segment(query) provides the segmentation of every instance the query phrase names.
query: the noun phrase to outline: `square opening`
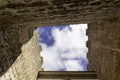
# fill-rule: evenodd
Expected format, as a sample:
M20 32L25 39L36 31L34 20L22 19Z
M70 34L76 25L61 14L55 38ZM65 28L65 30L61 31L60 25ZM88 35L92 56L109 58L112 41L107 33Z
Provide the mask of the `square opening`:
M88 49L86 46L86 41L88 41L88 36L86 34L86 30L88 27L88 25L86 24L73 24L71 25L65 25L51 26L47 26L39 27L38 30L40 34L40 38L39 43L42 47L42 52L40 53L43 58L43 63L42 67L44 70L45 71L87 71L87 67L88 61L87 57Z

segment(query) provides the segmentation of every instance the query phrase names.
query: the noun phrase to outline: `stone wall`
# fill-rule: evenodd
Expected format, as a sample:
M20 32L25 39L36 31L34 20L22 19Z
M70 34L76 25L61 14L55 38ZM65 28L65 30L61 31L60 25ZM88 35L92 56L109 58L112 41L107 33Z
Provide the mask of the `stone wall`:
M101 80L119 80L120 78L119 76L120 72L120 58L119 60L120 54L120 35L119 37L120 27L120 0L0 0L0 75L1 77L4 73L9 74L5 72L7 72L8 68L10 73L11 72L9 68L13 68L12 66L16 64L16 60L17 58L19 63L19 58L21 55L21 48L23 44L27 43L32 36L32 33L35 27L39 26L52 25L70 24L79 23L89 23L88 35L89 39L88 45L89 49L88 57L90 64L88 65L89 70L93 70L97 71L99 76L100 76Z
M29 26L30 27L22 26L24 25L15 26L6 22L7 23L0 23L0 76L5 73L8 69L13 63L20 54L21 52L21 46L29 41L29 40L32 36L32 35L34 28Z
M16 60L5 74L1 77L0 76L0 80L36 80L38 72L39 71L43 70L41 68L42 63L42 59L40 57L40 53L41 49L38 43L39 37L39 35L37 31L34 31L34 35L33 36L28 43L24 44L22 47L22 52L18 57Z
M109 18L119 17L120 19L120 0L0 0L0 22L7 22L12 23L17 25L19 24L23 24L37 26L54 25L68 24L79 23L93 22L105 19L111 19Z
M120 79L119 75L120 77L120 21L117 19L111 19L113 20L98 22L89 24L89 29L88 27L87 33L89 37L88 47L89 49L88 57L89 61L88 70L98 71L97 72L100 79L101 80L118 80Z

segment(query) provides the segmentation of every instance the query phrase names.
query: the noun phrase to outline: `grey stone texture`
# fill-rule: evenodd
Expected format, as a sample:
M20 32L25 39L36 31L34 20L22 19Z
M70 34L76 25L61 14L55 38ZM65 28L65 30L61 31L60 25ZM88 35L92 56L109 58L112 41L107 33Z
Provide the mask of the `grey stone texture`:
M88 23L89 27L87 33L89 38L88 45L87 43L89 50L88 57L89 61L88 70L92 70L97 71L100 80L120 80L120 0L0 0L0 76L1 76L8 71L12 64L14 64L14 63L21 53L21 49L22 45L26 43L31 39L33 31L39 26L54 25L70 24L83 23Z
M120 17L119 12L120 14L120 0L0 0L0 21L5 22L7 22L15 24L24 24L37 26L48 25L53 25L75 23L85 22L97 21L105 19L109 19L115 17Z
M40 58L40 54L41 48L39 44L38 43L39 37L39 33L36 31L34 31L34 34L32 38L27 43L22 46L21 51L22 51L21 54L20 54L12 65L4 75L3 74L1 78L0 76L0 80L36 80L38 73L38 71L42 71L41 64L42 66L42 59Z
M115 20L113 19L109 21L105 21L94 23L89 24L89 29L88 27L87 33L89 37L89 40L87 45L89 49L88 56L87 56L89 61L88 70L98 71L97 72L100 79L101 80L119 80L120 78L120 22L119 20Z
M35 29L31 30L32 28L27 27L23 26L16 26L9 24L6 23L2 24L4 23L0 24L0 76L7 71L7 70L13 63L20 54L21 53L21 49L22 45L26 43L32 36L33 30Z

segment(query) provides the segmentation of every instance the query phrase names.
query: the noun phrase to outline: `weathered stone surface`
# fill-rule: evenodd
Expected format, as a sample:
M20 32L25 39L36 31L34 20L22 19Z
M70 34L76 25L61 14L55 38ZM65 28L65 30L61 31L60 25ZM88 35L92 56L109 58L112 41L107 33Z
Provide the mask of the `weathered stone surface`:
M0 80L36 80L38 72L39 71L43 70L41 68L42 61L40 57L40 53L41 49L38 43L39 37L39 35L37 31L34 31L34 35L33 36L28 43L24 44L22 47L22 52L18 58L16 60L5 74L1 77L0 76Z
M65 80L63 79L67 80L65 79L70 80L72 79L73 80L98 80L98 78L96 72L92 71L80 71L82 72L78 71L39 71L37 80L50 80L48 79L53 80Z
M118 0L1 0L0 3L0 21L3 22L7 22L12 23L17 25L19 24L23 24L36 26L51 25L63 24L78 23L83 23L90 22L99 21L104 19L105 20L112 18L119 17L120 19L120 1Z
M22 25L16 26L6 23L3 24L2 22L0 25L0 76L6 72L7 70L13 63L19 55L21 52L21 46L27 42L29 41L29 40L32 36L32 35L34 28L32 27L26 27Z
M95 23L93 23L89 24L89 27L87 32L89 37L89 42L88 46L89 50L88 56L89 62L88 69L91 70L97 71L98 75L100 79L101 80L118 80L120 79L119 75L120 77L120 44L119 46L120 38L120 24L119 20L114 20L114 19L111 21L106 21Z
M13 65L17 62L14 63L17 57L18 61L21 54L21 46L27 42L28 42L31 37L32 37L32 33L35 27L49 25L73 24L76 23L89 23L88 35L89 39L88 46L89 50L88 57L90 64L88 65L89 70L92 70L97 71L98 75L100 76L101 80L120 80L120 29L120 0L0 0L0 76L3 75L9 68L9 71L5 74L7 75L10 71L12 76L12 70L14 69Z

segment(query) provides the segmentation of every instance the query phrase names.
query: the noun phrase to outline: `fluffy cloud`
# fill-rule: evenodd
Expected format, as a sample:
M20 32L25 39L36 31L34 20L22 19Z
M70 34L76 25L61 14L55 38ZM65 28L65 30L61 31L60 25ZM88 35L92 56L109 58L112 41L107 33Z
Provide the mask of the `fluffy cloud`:
M65 27L61 29L58 27L51 27L51 32L46 32L51 34L47 34L48 38L53 38L52 41L54 38L54 45L50 46L49 46L43 42L41 41L40 43L42 47L42 51L41 54L43 57L44 62L43 65L44 70L51 71L65 70L66 71L82 71L86 70L86 67L88 62L86 56L86 55L88 51L87 47L86 46L86 42L88 39L88 37L86 35L87 24L79 24L75 25L70 25ZM42 34L43 30L44 30L46 29L38 28L41 30L40 33L41 34L44 36L44 34Z

